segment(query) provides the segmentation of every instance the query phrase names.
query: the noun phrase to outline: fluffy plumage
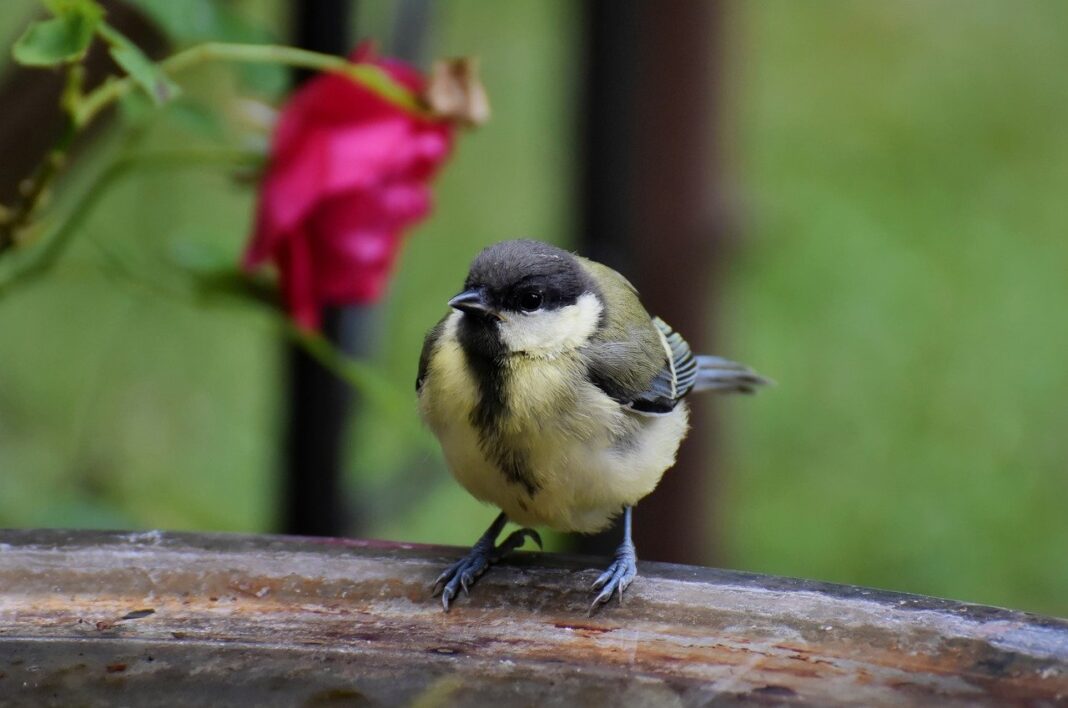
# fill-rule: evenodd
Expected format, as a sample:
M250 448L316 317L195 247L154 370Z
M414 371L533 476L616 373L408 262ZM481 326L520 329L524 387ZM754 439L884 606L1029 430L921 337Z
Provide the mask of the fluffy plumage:
M534 241L509 241L488 248L475 259L467 279L462 310L449 313L426 337L417 380L421 414L439 439L451 472L473 496L500 507L512 520L524 525L543 525L563 531L594 532L604 528L621 511L651 492L672 463L687 428L688 412L683 398L694 389L748 392L764 381L746 368L723 359L694 357L683 338L644 310L632 285L613 269Z

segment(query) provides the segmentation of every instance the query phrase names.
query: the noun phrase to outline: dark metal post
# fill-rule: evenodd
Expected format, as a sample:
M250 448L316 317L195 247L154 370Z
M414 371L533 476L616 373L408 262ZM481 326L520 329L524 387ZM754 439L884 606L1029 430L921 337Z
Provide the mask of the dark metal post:
M716 77L714 72L724 5L702 0L593 0L587 3L587 74L584 105L581 248L594 258L621 270L636 283L648 308L665 319L686 336L695 351L709 352L713 288L727 229L714 162ZM713 448L706 402L693 400L692 432L680 451L678 464L666 474L658 489L634 509L635 541L641 558L694 563L709 562L715 554L712 530L707 521L713 513L716 468L710 453ZM580 541L582 552L609 553L619 541L619 530Z
M288 391L284 472L282 491L282 528L286 533L308 535L340 535L353 531L356 523L345 503L342 481L344 442L353 400L350 388L297 347L287 345ZM352 48L350 30L354 0L292 0L294 41L297 46L322 52L345 54ZM350 354L357 354L366 338L361 335L362 323L369 315L361 308L328 308L323 317L323 334ZM296 72L295 82L308 78L307 72Z

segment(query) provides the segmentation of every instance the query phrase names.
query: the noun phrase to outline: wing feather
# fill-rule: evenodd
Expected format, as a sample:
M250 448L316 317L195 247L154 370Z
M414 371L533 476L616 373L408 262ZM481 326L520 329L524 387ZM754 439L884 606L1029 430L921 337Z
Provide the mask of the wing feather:
M603 346L594 358L597 363L591 363L591 380L615 400L639 413L654 415L668 413L676 407L679 401L691 392L709 390L725 393L751 393L770 382L745 366L721 357L694 355L685 339L662 320L654 317L652 321L664 353L661 366L652 376L641 382L628 381L623 374L634 366L635 358L640 355L637 350L622 342Z
M662 414L670 412L694 385L698 375L697 363L686 341L659 318L653 318L647 336L652 346L641 349L630 341L601 343L591 357L590 380L618 402L638 412L648 414ZM639 378L629 375L638 368L636 362L649 361L650 355L654 355L647 374ZM664 355L657 364L655 355L658 350Z

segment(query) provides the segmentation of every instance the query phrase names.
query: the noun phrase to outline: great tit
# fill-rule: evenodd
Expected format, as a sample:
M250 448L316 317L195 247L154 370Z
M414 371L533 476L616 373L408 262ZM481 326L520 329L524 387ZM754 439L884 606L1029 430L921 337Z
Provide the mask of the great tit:
M427 334L421 354L416 385L421 415L438 438L451 473L471 495L502 510L468 555L446 568L433 585L446 611L461 588L465 592L488 567L529 538L542 545L534 526L591 534L607 527L618 514L624 513L624 537L609 568L595 581L591 612L615 594L621 596L637 574L635 549L631 537L631 508L654 489L669 467L688 428L687 394L708 389L728 393L751 393L767 381L747 367L719 357L694 356L685 340L661 320L648 315L631 283L613 269L536 240L512 240L488 247L474 259L461 293L449 300L450 312ZM509 520L523 526L497 545L496 539Z

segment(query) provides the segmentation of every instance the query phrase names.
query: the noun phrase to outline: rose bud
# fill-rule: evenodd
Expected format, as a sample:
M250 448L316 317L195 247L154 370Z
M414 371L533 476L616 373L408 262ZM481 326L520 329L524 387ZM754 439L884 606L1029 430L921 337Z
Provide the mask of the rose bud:
M277 265L285 304L300 327L317 329L323 305L371 303L382 295L399 248L403 230L427 216L431 203L429 181L449 153L453 138L453 119L429 112L417 113L394 104L342 74L321 74L304 83L281 108L259 197L254 232L243 261L247 270L271 260ZM371 45L361 45L350 58L351 62L374 64L421 100L426 89L426 80L417 70L398 61L375 57Z

